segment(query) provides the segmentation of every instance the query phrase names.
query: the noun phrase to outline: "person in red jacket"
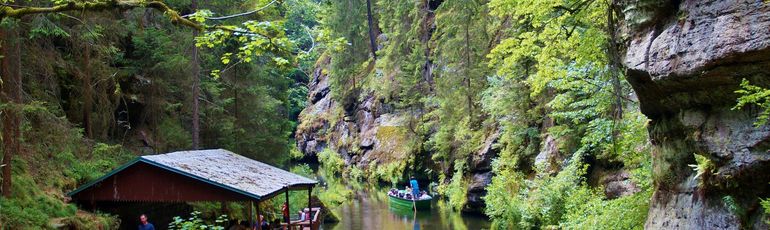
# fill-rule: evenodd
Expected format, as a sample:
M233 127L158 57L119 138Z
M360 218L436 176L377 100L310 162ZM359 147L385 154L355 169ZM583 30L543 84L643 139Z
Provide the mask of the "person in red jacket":
M285 202L282 207L282 211L285 223L290 223L290 218L289 213L288 204Z

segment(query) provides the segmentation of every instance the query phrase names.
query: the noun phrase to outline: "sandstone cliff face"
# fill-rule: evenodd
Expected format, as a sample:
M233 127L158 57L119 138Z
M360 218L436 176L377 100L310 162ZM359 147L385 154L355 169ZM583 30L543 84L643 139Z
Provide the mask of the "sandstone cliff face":
M754 84L768 87L770 70L770 5L761 0L703 0L669 1L649 0L638 2L629 2L624 5L627 29L621 32L626 39L626 50L623 62L628 69L627 78L638 95L642 112L651 119L649 130L655 149L653 159L656 191L652 199L646 229L719 229L766 228L757 199L770 197L770 144L770 126L753 127L758 110L754 109L732 110L737 98L734 92L742 79L746 78ZM716 166L714 172L696 178L696 172L687 164L695 164L694 153L706 157Z
M413 136L409 131L406 112L394 111L389 106L384 104L370 93L361 94L345 104L333 98L330 92L329 77L324 69L328 64L330 60L328 58L320 61L312 76L309 87L308 105L300 114L301 123L295 136L299 150L304 153L306 158L313 158L327 147L340 154L348 165L366 168L371 164L378 165L407 161L410 156L409 145Z
M414 148L418 138L412 130L410 120L420 116L421 111L409 110L396 110L390 105L377 98L370 92L363 92L346 103L334 99L330 92L329 77L325 70L330 60L326 58L320 61L311 77L307 107L300 114L301 123L295 135L298 148L305 156L306 160L316 159L318 153L328 148L339 154L348 166L355 166L365 170L371 167L386 167L390 164L395 164L413 161L415 152L420 150ZM491 181L493 175L491 162L493 158L497 157L499 152L495 145L500 136L499 131L488 137L481 148L471 156L467 202L463 210L467 212L482 213L485 206L482 197L486 195L486 187Z

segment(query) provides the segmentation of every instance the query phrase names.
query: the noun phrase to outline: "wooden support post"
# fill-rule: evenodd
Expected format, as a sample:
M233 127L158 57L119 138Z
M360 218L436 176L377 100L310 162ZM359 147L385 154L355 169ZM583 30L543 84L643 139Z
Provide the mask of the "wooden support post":
M288 215L288 216L284 217L286 218L287 228L287 229L291 229L291 217L290 219L291 213L289 201L289 189L290 188L286 187L285 197L286 207Z
M253 201L249 201L247 206L248 208L247 215L248 213L249 218L248 218L250 225L250 226L254 226L254 222L253 207ZM253 227L252 228L253 230Z
M308 203L309 215L308 213L309 219L308 217L309 221L310 230L313 230L313 217L314 217L312 209L312 204L311 206L312 200L312 187L311 185L308 189Z
M256 209L257 217L257 221L256 225L258 230L263 230L262 227L262 221L260 217L261 217L260 206L260 202L257 202ZM254 226L253 223L252 226ZM253 227L252 229L254 229Z

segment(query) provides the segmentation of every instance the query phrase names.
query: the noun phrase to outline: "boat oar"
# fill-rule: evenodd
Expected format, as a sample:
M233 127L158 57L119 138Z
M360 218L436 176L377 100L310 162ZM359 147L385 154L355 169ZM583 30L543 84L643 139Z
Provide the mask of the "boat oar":
M417 212L416 205L416 198L415 200L414 195L412 199L413 201L413 207L415 214Z

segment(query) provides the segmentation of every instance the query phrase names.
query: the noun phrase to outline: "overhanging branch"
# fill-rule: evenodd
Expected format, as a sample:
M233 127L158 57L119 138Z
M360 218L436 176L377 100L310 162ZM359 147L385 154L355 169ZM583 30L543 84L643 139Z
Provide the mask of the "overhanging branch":
M5 5L0 6L0 19L8 17L19 18L26 15L52 13L71 11L102 11L116 9L121 9L123 10L137 8L152 8L162 12L175 24L180 24L198 30L208 29L205 26L180 16L179 13L169 7L164 3L160 1L124 0L126 1L113 0L104 2L85 2L79 3L73 2L69 2L65 4L56 5L49 7L17 6Z
M225 16L215 17L207 17L204 19L211 20L223 20L238 17L254 14L265 9L277 1L278 0L272 0L271 2L257 9L251 11L235 14ZM192 14L190 14L182 16L184 18L188 18L193 15Z

